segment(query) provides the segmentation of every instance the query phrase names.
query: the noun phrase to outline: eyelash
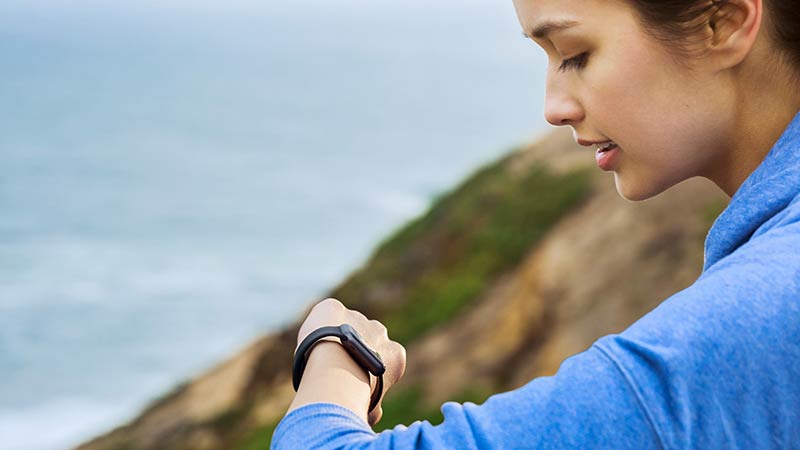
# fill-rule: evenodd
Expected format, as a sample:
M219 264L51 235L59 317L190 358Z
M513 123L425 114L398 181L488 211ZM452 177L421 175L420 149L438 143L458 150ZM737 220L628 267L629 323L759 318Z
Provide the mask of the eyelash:
M588 57L588 52L584 52L579 55L569 59L563 61L558 69L559 72L563 72L572 69L582 69L586 64Z

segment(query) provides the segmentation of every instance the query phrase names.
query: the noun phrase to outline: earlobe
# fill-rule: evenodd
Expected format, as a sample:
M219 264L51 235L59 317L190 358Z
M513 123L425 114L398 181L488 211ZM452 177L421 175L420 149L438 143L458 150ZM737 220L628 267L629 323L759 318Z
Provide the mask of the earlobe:
M748 54L754 43L761 24L763 8L762 0L723 0L714 2L714 8L709 21L709 27L712 34L711 50L723 67L731 67L740 63Z

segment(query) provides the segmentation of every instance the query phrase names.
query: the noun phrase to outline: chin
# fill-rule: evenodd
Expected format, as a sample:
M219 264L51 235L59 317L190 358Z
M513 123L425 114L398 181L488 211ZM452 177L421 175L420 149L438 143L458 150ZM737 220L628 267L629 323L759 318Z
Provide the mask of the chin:
M636 182L636 180L629 180L622 177L616 172L614 174L616 188L618 192L624 199L637 202L646 200L652 198L668 189L671 185L664 186L652 183L648 183Z

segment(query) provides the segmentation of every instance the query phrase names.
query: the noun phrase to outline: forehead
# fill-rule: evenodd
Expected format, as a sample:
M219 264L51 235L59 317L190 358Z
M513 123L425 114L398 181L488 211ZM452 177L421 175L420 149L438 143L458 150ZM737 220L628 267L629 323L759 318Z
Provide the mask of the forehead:
M591 6L595 2L588 0L512 0L519 16L534 16L568 14L573 14L577 12L583 7Z
M618 0L513 0L519 21L524 33L531 34L536 28L541 30L542 25L572 23L577 26L608 27L618 26L620 21L629 18L632 11L626 3Z

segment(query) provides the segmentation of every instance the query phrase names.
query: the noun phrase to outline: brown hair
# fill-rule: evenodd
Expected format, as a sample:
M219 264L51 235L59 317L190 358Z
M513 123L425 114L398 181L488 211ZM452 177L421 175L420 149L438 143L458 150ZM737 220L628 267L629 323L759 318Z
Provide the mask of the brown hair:
M651 36L666 43L677 54L686 55L691 53L692 37L709 24L710 16L730 0L628 0L637 12ZM796 71L800 71L800 9L800 2L793 0L764 0L766 10L764 16L770 18L769 34L780 50L782 56Z

